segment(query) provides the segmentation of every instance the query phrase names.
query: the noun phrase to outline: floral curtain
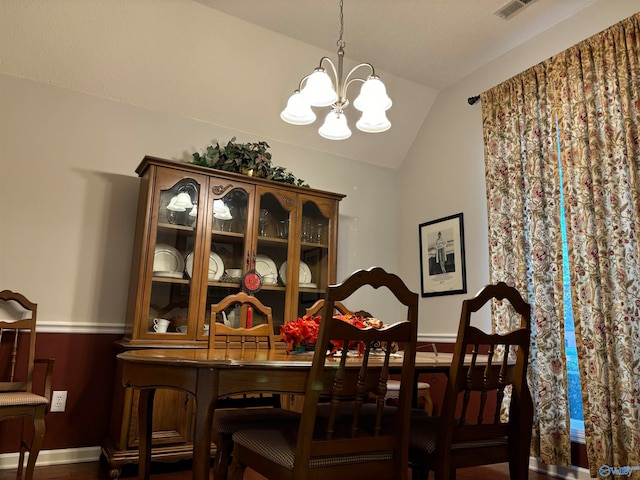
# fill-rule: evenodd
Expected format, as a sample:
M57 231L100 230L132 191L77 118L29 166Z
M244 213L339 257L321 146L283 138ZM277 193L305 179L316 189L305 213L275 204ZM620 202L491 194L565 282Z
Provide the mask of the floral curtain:
M559 191L559 173L554 135L555 124L547 88L546 67L539 65L482 95L487 187L491 282L505 281L522 292L533 306L531 361L531 390L536 405L533 436L534 452L549 464L570 465L570 438L566 372L564 368L564 340L562 322L562 271L561 241L559 225L559 210L555 193ZM496 331L504 331L514 326L506 312L497 311L494 317Z
M570 446L566 371L564 354L561 214L565 215L572 299L585 418L585 432L591 476L612 477L607 467L640 467L640 243L640 57L640 15L639 13L482 94L488 210L491 282L505 281L526 293L533 308L531 382L536 408L532 449L546 464L570 465ZM494 317L496 330L508 328L510 319L499 312ZM640 478L640 470L633 470L619 478Z

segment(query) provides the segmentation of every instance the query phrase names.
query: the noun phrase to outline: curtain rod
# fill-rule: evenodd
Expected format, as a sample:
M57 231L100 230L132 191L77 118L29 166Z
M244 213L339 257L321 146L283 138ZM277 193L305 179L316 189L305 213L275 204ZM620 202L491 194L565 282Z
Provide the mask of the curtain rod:
M473 105L478 101L480 100L480 95L476 95L476 96L469 97L468 100L469 105Z

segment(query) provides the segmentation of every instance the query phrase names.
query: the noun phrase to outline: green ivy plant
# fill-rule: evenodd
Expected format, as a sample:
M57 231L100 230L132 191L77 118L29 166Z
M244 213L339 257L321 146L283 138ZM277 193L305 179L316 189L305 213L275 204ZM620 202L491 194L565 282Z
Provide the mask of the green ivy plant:
M209 145L203 153L198 152L192 153L193 159L192 164L230 172L246 174L293 185L309 187L304 180L300 179L283 167L272 165L271 154L268 150L269 146L265 141L242 143L236 143L236 137L232 137L225 146L221 146L217 141L215 145Z

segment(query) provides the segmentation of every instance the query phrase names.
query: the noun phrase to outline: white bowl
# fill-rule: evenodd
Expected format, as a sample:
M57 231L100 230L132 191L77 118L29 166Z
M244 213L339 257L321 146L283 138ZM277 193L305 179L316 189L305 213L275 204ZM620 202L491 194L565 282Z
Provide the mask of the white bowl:
M277 283L277 277L273 274L270 274L262 276L262 281L264 285L276 285Z
M226 269L226 272L230 277L234 278L238 278L242 276L242 269Z

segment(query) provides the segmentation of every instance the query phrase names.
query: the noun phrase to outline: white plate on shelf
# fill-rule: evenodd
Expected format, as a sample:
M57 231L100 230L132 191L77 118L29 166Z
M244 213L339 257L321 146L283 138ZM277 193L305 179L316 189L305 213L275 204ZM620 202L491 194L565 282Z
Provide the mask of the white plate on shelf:
M209 258L208 277L208 281L216 281L220 279L224 272L224 266L223 262L221 258L218 254L214 252L210 252ZM192 277L193 257L193 251L185 257L185 270L189 277Z
M317 288L317 284L315 283L301 283L300 282L299 287L304 288Z
M158 276L162 273L181 273L184 269L184 259L178 250L170 245L162 244L157 244L155 247L153 269L154 275Z
M257 254L255 262L255 270L259 273L262 278L263 284L268 285L273 285L277 284L277 268L275 262L271 258L267 256L262 254Z
M286 261L282 263L279 270L279 276L281 281L283 285L286 285L287 264L287 261Z
M299 267L299 285L302 286L312 288L316 288L316 285L311 283L312 277L310 269L306 263L301 261ZM282 264L279 270L280 277L283 284L286 285L287 262L285 260Z
M299 276L299 283L302 284L306 284L311 283L312 279L312 275L310 269L306 263L301 261L300 264L299 271L300 269Z
M183 275L183 271L175 272L155 271L153 272L154 276L158 277L173 278L177 278L182 279L184 274Z

